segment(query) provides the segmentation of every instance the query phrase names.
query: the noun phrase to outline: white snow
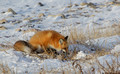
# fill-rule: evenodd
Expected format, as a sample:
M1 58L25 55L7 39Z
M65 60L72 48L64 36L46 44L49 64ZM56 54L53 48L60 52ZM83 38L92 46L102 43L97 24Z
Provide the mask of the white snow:
M4 24L0 24L0 26L3 26L7 28L6 30L0 30L0 44L11 45L12 45L18 40L24 40L26 41L30 39L30 37L34 35L34 32L29 32L24 34L22 30L32 29L47 30L49 29L54 30L60 32L65 36L69 35L71 30L75 28L76 28L78 33L82 30L85 30L82 32L87 32L89 28L91 31L94 27L96 29L108 27L114 24L118 24L119 26L120 20L120 15L119 17L120 10L120 6L118 5L119 6L112 4L109 3L115 1L113 0L0 0L0 20L5 19L8 21ZM44 69L47 71L56 70L61 70L65 68L70 69L72 69L72 64L70 63L74 61L62 61L58 59L46 59L42 60L37 58L38 57L33 57L28 55L26 56L22 54L22 52L15 51L13 50L15 49L11 48L8 50L4 51L0 51L0 57L1 61L0 63L7 64L11 69L15 70L19 74L27 73L29 74L38 73L42 70ZM120 38L119 34L114 36L97 38L98 39L92 39L91 41L94 46L97 46L101 48L110 49L111 53L115 53L120 51ZM69 46L69 50L72 51L76 49L78 53L74 58L74 59L78 59L86 57L87 54L92 52L90 46L86 46L81 44L72 44L70 45ZM101 64L102 63L106 60L110 63L112 63L113 62L109 59L112 58L117 58L112 55L108 55L97 57ZM88 5L83 5L82 7L81 3L90 3L90 2L94 4L96 7L95 9ZM12 8L17 14L15 15L10 12L7 12L8 8ZM40 13L44 13L45 16L41 17L37 17ZM60 16L57 15L59 14L63 14L65 15L65 19ZM41 6L37 3L41 2L44 6ZM29 20L24 20L27 18L33 18ZM21 29L22 31L16 31L16 29ZM0 45L0 50L5 50L1 47ZM88 41L85 42L89 45ZM72 4L72 7L70 7L70 4ZM78 3L78 6L74 5ZM89 67L85 68L88 70Z
M111 50L111 53L119 53L120 51L120 45L116 45L114 48L114 49Z
M93 44L95 46L99 47L105 49L103 48L110 50L108 49L113 49L115 46L116 45L120 43L120 36L116 35L117 36L105 37L104 37L96 39L90 41L92 45ZM87 43L89 43L88 41Z
M79 59L87 56L86 55L83 51L79 51L81 52L78 52L76 56L72 58L75 59Z

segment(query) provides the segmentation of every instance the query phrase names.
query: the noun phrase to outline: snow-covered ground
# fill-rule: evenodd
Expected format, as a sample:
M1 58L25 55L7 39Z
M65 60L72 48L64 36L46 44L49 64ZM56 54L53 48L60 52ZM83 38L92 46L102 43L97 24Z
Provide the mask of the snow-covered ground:
M96 29L100 29L105 30L106 28L113 29L117 29L120 24L119 25L120 17L119 15L120 11L120 1L118 0L119 2L114 2L114 0L0 0L0 44L8 45L12 45L18 40L29 40L32 35L34 34L33 30L30 29L47 30L49 30L48 29L57 31L61 33L65 36L68 35L69 37L70 33L70 29L71 30L75 28L77 29L77 32L84 31L82 32L87 32L89 28L89 30ZM44 69L48 72L52 70L57 71L61 70L72 69L72 62L74 61L62 61L58 59L48 59L40 60L39 58L30 56L29 55L25 56L20 52L16 51L12 51L15 49L11 48L10 49L5 52L6 51L0 51L0 57L1 61L0 63L7 64L8 66L19 74L28 73L30 74L37 73ZM106 59L110 64L111 62L112 61L108 59L110 58L114 58L113 54L119 52L120 47L119 42L120 44L120 38L119 34L114 36L106 37L101 37L96 39L92 39L91 42L96 46L107 49L112 49L111 52L112 54L111 54L103 56L98 57L98 60L102 63ZM83 45L77 44L72 44L69 46L69 50L73 50L75 46L77 50L80 51L74 58L75 59L79 59L84 57L89 56L88 51L90 52L91 47L87 47ZM5 49L0 46L0 50L4 50ZM86 68L87 71L89 67ZM13 11L10 10L12 9Z

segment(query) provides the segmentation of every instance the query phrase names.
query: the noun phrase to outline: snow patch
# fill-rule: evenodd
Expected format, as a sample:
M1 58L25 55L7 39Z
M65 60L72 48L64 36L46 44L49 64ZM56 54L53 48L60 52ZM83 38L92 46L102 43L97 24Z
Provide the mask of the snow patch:
M76 56L73 57L73 59L80 59L86 57L86 55L83 51L79 51L81 52L78 52Z
M96 39L90 40L90 41L93 45L101 48L105 48L106 50L109 49L107 50L112 49L113 49L115 45L119 44L120 42L120 36L116 35L116 36L107 37L103 37ZM85 42L89 44L89 41Z
M119 53L120 51L120 45L116 45L114 48L114 49L111 50L111 53Z

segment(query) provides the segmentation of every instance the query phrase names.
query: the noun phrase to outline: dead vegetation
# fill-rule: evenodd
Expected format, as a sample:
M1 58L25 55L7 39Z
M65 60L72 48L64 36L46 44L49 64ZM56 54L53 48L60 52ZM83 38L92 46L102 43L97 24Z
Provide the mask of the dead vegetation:
M5 64L1 63L0 66L0 74L17 74L13 71L15 70L10 69L7 64Z
M95 53L92 53L91 56L87 57L86 56L84 60L82 59L76 60L81 62L85 62L87 63L88 61L91 66L92 67L88 70L90 71L84 71L84 69L83 69L81 64L80 63L76 63L76 61L74 61L72 65L76 68L78 68L80 73L83 74L87 74L85 73L90 74L95 74L95 71L97 71L97 73L103 74L101 73L108 74L119 74L120 72L119 67L120 69L120 62L118 60L118 56L115 57L117 57L117 61L114 59L112 59L112 65L107 61L105 61L105 64L108 66L106 67L97 60L98 69L95 68L92 64L91 62L90 64L90 59L91 61L95 61L97 58L98 57L106 55L111 55L110 51L106 51L106 49L100 48L91 44L90 45L95 47L92 48L95 48ZM96 29L94 27L91 31L89 28L87 30L89 31L86 31L86 33L82 31L78 31L76 28L71 30L70 32L70 36L69 43L71 42L73 44L82 44L86 46L90 46L85 42L88 41L99 38L104 37L108 37L118 35L120 35L120 25L113 24L113 25L105 27L100 28L102 27L100 27ZM89 60L87 60L88 58Z
M97 72L101 73L110 74L119 74L120 72L118 69L119 67L120 69L120 63L117 58L117 60L118 61L116 61L112 59L113 64L111 66L108 62L108 61L105 62L107 66L108 67L104 67L99 61L96 61L98 66L98 69L95 68L90 61L92 60L93 61L98 57L106 55L111 54L108 50L107 52L106 49L100 49L99 47L95 46L94 46L91 44L89 45L85 42L88 41L98 38L104 37L108 37L116 35L120 35L120 25L113 24L112 26L102 27L102 28L100 27L96 29L94 27L91 31L89 28L87 30L89 31L84 32L83 30L79 31L75 28L71 30L70 31L69 42L68 40L69 44L81 44L87 46L93 46L93 48L97 49L95 50L96 52L91 54L91 56L87 56L83 59L75 60L73 61L72 58L74 56L77 54L76 48L75 47L73 52L70 53L72 53L70 57L67 57L67 59L72 60L73 62L72 67L73 66L74 68L72 69L76 72L73 73L78 74L91 74L91 73L95 74L96 69L97 71ZM41 58L44 59L53 58L53 57L58 59L63 59L64 56L58 55L53 55L56 53L55 52L51 52L51 50L49 54L49 52L46 52L47 54L52 56L52 57L48 56L47 56L43 54L39 55L40 60ZM0 71L4 74L11 74L11 71L12 71L12 73L14 72L7 66L2 65L4 64L0 64L1 68ZM82 63L76 63L76 61L79 61L89 63L91 65L91 69L90 67L89 71L86 71L84 70L82 65L80 64ZM64 71L64 70L61 72L60 73L66 74L72 72L70 71ZM46 74L47 72L43 69L44 70L40 71L40 74ZM1 45L2 47L6 47L7 46ZM55 72L51 72L54 73L58 73L57 71ZM117 57L118 59L118 56L116 56ZM17 73L14 73L15 74Z
M111 57L112 63L110 63L106 60L104 60L104 63L102 63L98 60L96 58L95 62L89 63L91 62L87 62L85 63L80 61L82 60L76 60L72 62L74 63L71 63L72 65L73 66L68 69L64 69L64 68L61 70L56 70L46 71L43 67L42 71L41 69L39 73L34 73L37 74L48 74L46 73L55 74L59 74L57 73L64 74L74 74L72 73L77 74L120 74L120 69L119 71L120 65L120 63L118 57L119 59L119 55L118 53L116 57L116 54L115 57L117 58L113 59ZM8 65L6 65L0 64L0 73L5 74L17 74L17 72L16 72L12 69L9 68ZM87 67L89 65L88 69L86 71L85 67ZM30 72L26 73L29 74L29 73ZM68 63L67 65L69 65Z
M94 43L93 43L95 39L101 38L104 37L109 37L117 35L120 35L120 25L118 24L119 25L116 24L112 24L114 25L104 27L100 27L96 28L92 27L94 28L89 28L89 25L86 30L81 29L81 31L79 28L79 30L76 28L70 29L70 31L69 42L68 40L69 44L80 44L85 46L91 48L91 51L96 51L97 54L100 50L104 51L107 49L105 48L101 48L105 46L102 46L108 42L106 41L102 41L104 42L100 44L102 45L98 44L94 45ZM116 39L117 41L119 40L117 39Z
M86 44L87 39L88 40L95 39L103 37L108 37L118 35L120 35L120 25L119 24L117 25L118 24L114 24L110 26L102 27L94 28L94 27L90 29L89 26L87 28L85 32L83 29L79 30L76 29L78 28L74 28L70 30L70 35L69 42L75 43Z
M117 58L113 59L111 57L112 63L110 63L106 60L105 59L103 64L102 62L102 65L100 61L96 59L97 60L93 63L88 63L90 64L89 67L90 67L89 70L85 70L83 64L85 63L81 63L81 60L77 60L72 63L72 66L75 66L73 67L79 69L79 72L82 74L97 74L95 73L100 74L120 74L120 69L119 71L120 66L119 57L120 56L118 53L117 56L113 56Z
M97 61L99 68L98 72L100 72L100 74L102 73L102 71L106 74L120 74L120 69L119 71L120 65L120 64L117 60L117 63L116 61L112 59L112 63L114 64L111 65L106 61L105 60L107 67L105 67L101 64L99 63L101 62Z

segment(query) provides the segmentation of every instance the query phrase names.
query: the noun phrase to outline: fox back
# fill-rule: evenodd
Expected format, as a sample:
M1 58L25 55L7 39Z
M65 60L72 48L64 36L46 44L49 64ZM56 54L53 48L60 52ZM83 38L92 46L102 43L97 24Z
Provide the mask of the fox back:
M33 35L29 41L29 42L34 48L34 50L40 49L44 49L45 50L49 48L52 48L57 50L58 51L62 50L66 52L68 52L68 47L67 40L68 36L65 37L59 33L55 31L51 30L46 30L44 31L40 31L38 32L34 35Z

